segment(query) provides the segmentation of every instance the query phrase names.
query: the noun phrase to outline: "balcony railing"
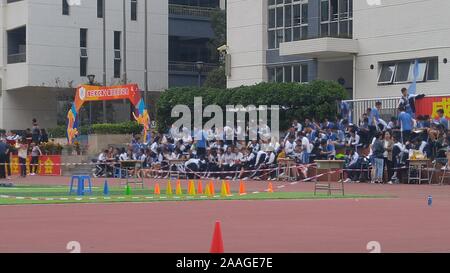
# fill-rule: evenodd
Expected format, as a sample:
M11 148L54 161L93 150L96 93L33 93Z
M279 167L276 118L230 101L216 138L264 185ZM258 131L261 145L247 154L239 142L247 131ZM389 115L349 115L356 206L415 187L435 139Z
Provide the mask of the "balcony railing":
M169 71L174 72L187 72L198 73L197 66L196 62L169 62ZM213 70L217 68L219 66L216 64L208 63L204 63L203 70L202 68L202 73L206 73L206 74Z
M22 52L24 53L10 54L8 55L7 60L8 64L22 63L26 62L26 52Z
M202 7L196 7L192 6L180 5L170 4L169 7L169 14L172 15L188 16L199 17L210 18L213 13L219 9L214 8Z

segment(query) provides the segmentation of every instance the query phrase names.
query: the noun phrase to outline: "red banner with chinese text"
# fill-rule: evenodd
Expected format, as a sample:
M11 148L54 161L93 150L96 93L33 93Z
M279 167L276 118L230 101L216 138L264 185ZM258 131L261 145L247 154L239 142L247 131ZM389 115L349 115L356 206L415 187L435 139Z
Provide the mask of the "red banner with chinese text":
M427 115L433 118L433 119L437 118L437 110L442 109L444 110L444 114L446 118L450 120L450 96L440 96L438 97L427 97L420 99L416 100L415 107L416 105L416 116L420 115L425 116L423 115Z
M52 155L50 156L44 155L39 157L39 162L38 175L43 176L61 176L61 155ZM17 155L13 155L11 158L11 175L19 175L20 172L19 159ZM26 162L27 174L31 173L30 172L30 167L31 157L28 157Z

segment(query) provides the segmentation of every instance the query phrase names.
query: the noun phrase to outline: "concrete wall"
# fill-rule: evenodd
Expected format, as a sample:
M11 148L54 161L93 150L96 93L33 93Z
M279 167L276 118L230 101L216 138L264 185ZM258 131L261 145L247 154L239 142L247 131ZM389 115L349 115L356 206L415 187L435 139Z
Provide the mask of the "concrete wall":
M87 74L95 74L97 82L102 82L103 58L102 19L97 17L96 1L82 1L82 6L70 6L70 16L62 15L61 1L49 0L32 1L28 0L7 4L5 0L0 0L2 4L0 12L0 74L3 84L3 94L0 98L0 128L9 129L29 128L32 117L38 117L42 127L54 127L56 123L56 92L64 88L73 87L87 82L86 77L80 77L80 28L88 28L88 63ZM149 91L164 91L168 86L168 7L167 0L150 0L148 4L148 37ZM134 82L144 89L144 1L138 1L138 21L130 21L130 4L127 0L127 56L128 82ZM122 0L108 0L106 13L107 31L106 41L107 63L107 85L120 84L120 80L113 77L114 40L113 31L121 31L123 40ZM6 65L6 43L5 35L6 31L23 25L27 26L27 63ZM122 64L124 54L122 45Z
M378 62L439 56L439 81L421 83L417 85L418 92L428 94L450 94L450 64L443 64L443 58L450 58L450 18L448 14L450 7L450 1L446 0L413 1L403 0L382 0L382 5L369 7L365 1L354 1L354 39L358 39L360 50L356 63L356 98L374 98L399 96L401 87L408 87L410 84L378 86L377 82L379 71ZM376 69L369 69L372 63Z
M318 61L318 78L324 80L337 81L341 77L345 79L345 83L344 87L348 89L353 88L353 60L344 60L342 61Z
M229 0L227 3L227 39L227 43L229 48L228 53L231 54L231 75L228 79L227 85L230 88L242 85L250 85L267 80L266 63L267 37L267 0Z
M70 16L61 15L61 1L47 0L31 1L29 5L30 10L28 32L28 51L30 76L28 86L54 86L57 79L65 88L71 80L74 85L87 82L85 77L79 77L79 46L80 28L88 28L88 74L95 74L97 81L102 82L103 59L102 50L103 45L102 36L102 19L97 17L96 1L83 1L81 6L70 7ZM161 91L168 87L168 9L167 2L163 0L148 1L149 19L149 88L153 91ZM144 3L138 3L138 21L130 21L129 5L127 5L127 64L129 81L138 83L141 89L144 85ZM122 0L106 1L107 8L106 12L107 32L106 40L107 64L107 85L116 84L120 79L114 79L113 74L113 31L122 31Z

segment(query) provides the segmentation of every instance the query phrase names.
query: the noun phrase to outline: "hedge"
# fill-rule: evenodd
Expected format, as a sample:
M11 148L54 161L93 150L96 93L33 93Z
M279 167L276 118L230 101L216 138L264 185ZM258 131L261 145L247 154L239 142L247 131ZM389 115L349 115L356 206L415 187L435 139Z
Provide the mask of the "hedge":
M306 118L315 118L321 120L324 118L334 118L337 112L337 102L347 98L347 92L339 83L332 81L322 81L317 80L307 84L291 83L262 83L251 86L243 86L231 89L204 88L184 87L172 88L162 93L156 106L158 129L163 132L169 129L176 120L176 118L171 118L171 111L174 106L179 104L188 106L191 110L193 109L194 97L202 97L204 108L208 105L215 104L224 109L226 105L237 105L242 104L243 106L254 105L280 105L280 129L287 129L292 119L297 119L302 120ZM209 118L204 118L203 122L209 121Z
M82 126L78 128L81 135L92 134L102 134L100 135L109 134L138 134L142 132L142 126L136 122L130 121L131 122L126 122L114 124L94 124L91 126ZM62 125L55 128L48 129L48 133L49 137L54 138L61 138L66 137L66 133L67 127Z

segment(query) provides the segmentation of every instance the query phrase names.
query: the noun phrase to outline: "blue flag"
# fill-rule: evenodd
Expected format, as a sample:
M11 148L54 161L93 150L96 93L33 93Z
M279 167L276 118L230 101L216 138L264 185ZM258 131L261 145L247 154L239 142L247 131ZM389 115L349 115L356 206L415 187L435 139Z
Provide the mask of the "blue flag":
M408 91L409 95L415 95L417 90L416 90L417 85L417 81L419 74L419 63L418 59L416 59L414 64L413 75L413 81L409 87Z

